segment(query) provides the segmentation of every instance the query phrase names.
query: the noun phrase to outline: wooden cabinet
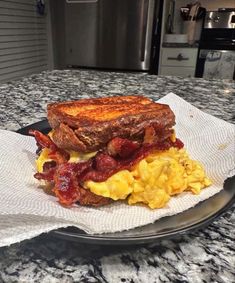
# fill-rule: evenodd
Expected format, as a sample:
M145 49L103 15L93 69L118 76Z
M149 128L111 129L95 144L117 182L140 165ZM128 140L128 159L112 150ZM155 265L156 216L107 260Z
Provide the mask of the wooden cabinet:
M198 49L196 48L162 48L159 75L169 75L187 77L193 77L195 73L196 64Z
M173 76L190 77L194 77L195 73L195 68L193 67L174 67L162 66L160 75L171 76L169 75Z

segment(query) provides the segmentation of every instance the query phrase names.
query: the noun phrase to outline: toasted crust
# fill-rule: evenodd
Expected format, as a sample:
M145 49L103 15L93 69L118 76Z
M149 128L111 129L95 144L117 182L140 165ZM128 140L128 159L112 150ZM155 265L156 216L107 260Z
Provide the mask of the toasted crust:
M54 142L61 148L83 152L89 152L97 150L103 147L114 137L120 137L138 140L142 138L146 127L152 125L156 130L160 130L170 128L175 124L175 117L168 105L155 103L149 99L141 96L115 96L113 97L86 99L82 99L78 101L72 101L61 103L57 103L49 104L47 109L48 113L48 119L49 123L54 130L53 135Z
M153 102L151 100L145 97L141 96L136 96L118 96L98 98L86 99L82 99L75 101L70 101L59 103L52 103L47 106L47 113L49 122L52 128L56 128L61 122L65 122L68 125L72 127L77 127L84 126L98 122L111 120L117 118L123 114L127 114L127 112L131 110L134 105L138 108L145 105L151 104Z

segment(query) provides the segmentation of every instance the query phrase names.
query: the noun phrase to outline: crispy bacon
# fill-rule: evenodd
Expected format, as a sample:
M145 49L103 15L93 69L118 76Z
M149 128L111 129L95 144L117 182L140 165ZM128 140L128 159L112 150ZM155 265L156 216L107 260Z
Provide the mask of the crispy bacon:
M184 146L184 144L180 139L176 138L176 141L174 143L174 147L178 148L179 149L183 148Z
M52 168L47 171L42 173L38 173L38 172L34 174L34 177L39 180L44 180L49 182L53 181L55 172L56 172L56 167L55 167L53 168Z
M178 139L176 139L176 142L172 142L169 137L167 140L163 142L159 142L151 144L146 144L136 150L130 157L126 158L116 158L116 163L114 167L112 162L111 164L110 162L110 166L106 166L105 170L99 170L99 168L94 168L94 167L90 170L82 177L82 181L86 181L90 180L98 182L101 182L106 180L111 176L121 170L130 169L140 161L150 154L152 152L156 150L166 150L172 147L182 148L185 145ZM110 156L107 154L103 153L102 155L99 155L99 163L102 164L108 164L107 160L110 160ZM96 160L96 155L95 158Z
M86 181L91 180L97 182L101 182L106 180L111 176L121 170L129 169L139 162L141 160L144 158L151 152L152 148L145 146L147 147L142 147L131 156L131 157L123 159L120 159L116 161L116 166L114 167L106 167L106 170L101 171L96 168L90 170L82 177L82 181ZM102 156L102 160L100 160L101 165L103 160L104 163L105 163L108 157L110 156L107 154L103 154Z
M173 129L169 128L160 129L157 130L153 127L155 126L149 126L145 128L145 133L143 143L144 144L163 143L161 142L167 141L169 137L173 134Z
M149 126L145 128L145 133L144 137L143 144L149 144L153 143L156 137L156 133L154 128L153 126Z
M48 156L55 161L56 161L57 164L61 164L68 161L70 157L69 153L67 153L67 152L63 150L58 149L56 150L51 152Z
M141 160L147 156L153 149L152 147L144 146L146 147L141 147L140 150L136 151L131 157L124 159L120 159L116 161L116 166L114 167L106 168L106 170L101 171L96 168L89 171L83 176L82 181L86 181L91 180L97 182L101 182L106 180L114 174L121 170L129 169L131 168ZM104 154L102 157L104 159L99 161L102 165L102 160L105 164L107 158L109 158L109 156Z
M106 153L102 152L99 153L98 152L94 159L93 166L95 169L96 170L100 172L104 172L109 171L117 167L118 163L115 159Z
M78 201L80 196L80 186L75 173L76 164L74 163L65 163L60 165L59 165L54 175L54 179L55 185L53 191L58 198L60 203L67 206Z
M108 153L112 156L119 156L123 158L131 156L140 146L140 145L138 142L129 140L127 139L116 137L115 137L108 143L107 147Z
M101 196L96 195L90 191L83 188L80 184L80 180L79 176L81 176L91 165L89 161L85 162L79 163L66 163L59 165L57 170L54 176L55 185L53 190L55 194L58 198L61 204L68 206L72 205L73 203L78 202L83 205L87 205L98 206L107 204L111 202L111 199L105 198Z
M45 180L51 182L49 181L53 181L54 173L55 175L56 167L57 165L55 161L48 161L43 164L43 173L38 173L34 174L34 177L39 180Z
M49 157L55 161L59 164L63 163L69 160L69 155L65 150L61 149L58 148L56 144L52 141L48 135L45 135L40 132L36 130L30 130L29 133L30 134L34 136L38 145L40 150L43 148L47 148L51 150Z
M48 161L43 164L43 172L45 172L51 169L52 168L56 167L57 164L56 163L53 159L52 161Z
M47 148L53 150L51 151L57 150L57 148L56 144L52 141L48 135L45 135L39 131L35 130L31 130L33 129L29 130L29 134L34 136L36 140L37 143L43 148Z
M37 173L33 176L40 180L42 179L54 183L54 187L53 191L58 198L60 203L64 205L69 206L76 202L78 202L83 205L89 205L98 206L110 203L111 199L100 196L94 194L88 190L83 188L82 185L84 181L92 180L98 182L104 181L111 176L121 170L130 169L140 161L152 152L158 150L166 150L172 147L182 148L185 145L178 139L174 142L172 142L169 136L164 140L155 138L156 133L150 128L146 130L144 142L141 147L139 143L137 143L127 139L115 138L110 141L106 149L97 153L96 156L87 161L76 163L71 163L67 162L69 158L67 152L58 148L49 137L46 136L37 131L31 131L37 141L43 148L46 147L51 150L50 157L54 161L46 162L43 167L43 173Z

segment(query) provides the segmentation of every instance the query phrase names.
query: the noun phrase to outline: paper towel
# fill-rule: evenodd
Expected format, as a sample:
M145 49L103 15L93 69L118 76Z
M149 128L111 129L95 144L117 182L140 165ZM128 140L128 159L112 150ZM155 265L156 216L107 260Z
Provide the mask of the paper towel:
M235 148L235 126L201 111L172 93L159 100L162 103L169 104L176 116L176 124L175 128L177 135L184 143L191 157L200 161L204 166L208 175L212 179L213 185L202 190L201 195L194 195L190 192L186 192L172 198L165 208L153 210L143 206L130 206L123 202L117 202L104 207L94 208L75 205L70 208L64 208L57 201L55 197L45 194L38 186L38 181L34 179L36 151L35 141L33 137L25 136L10 131L0 130L0 246L8 245L26 239L33 237L45 232L62 227L75 226L90 234L122 231L151 223L162 217L168 216L179 213L189 208L219 192L223 187L223 183L226 178L235 174L234 164Z

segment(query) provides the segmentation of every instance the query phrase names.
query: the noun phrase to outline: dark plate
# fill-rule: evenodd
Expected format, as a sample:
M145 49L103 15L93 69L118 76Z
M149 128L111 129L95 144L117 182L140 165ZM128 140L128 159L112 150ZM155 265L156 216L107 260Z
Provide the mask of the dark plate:
M155 241L164 238L175 237L190 231L204 227L220 216L224 212L230 208L235 201L235 176L226 180L224 184L224 190L207 200L200 203L194 207L188 210L173 216L163 218L152 224L126 231L114 233L97 235L90 235L79 229L72 227L60 229L53 231L54 235L69 240L80 242L86 242L96 244L113 244L111 245L119 244L141 244ZM28 136L29 129L36 129L46 133L50 131L50 127L48 124L47 120L44 120L26 127L18 130L17 132Z

